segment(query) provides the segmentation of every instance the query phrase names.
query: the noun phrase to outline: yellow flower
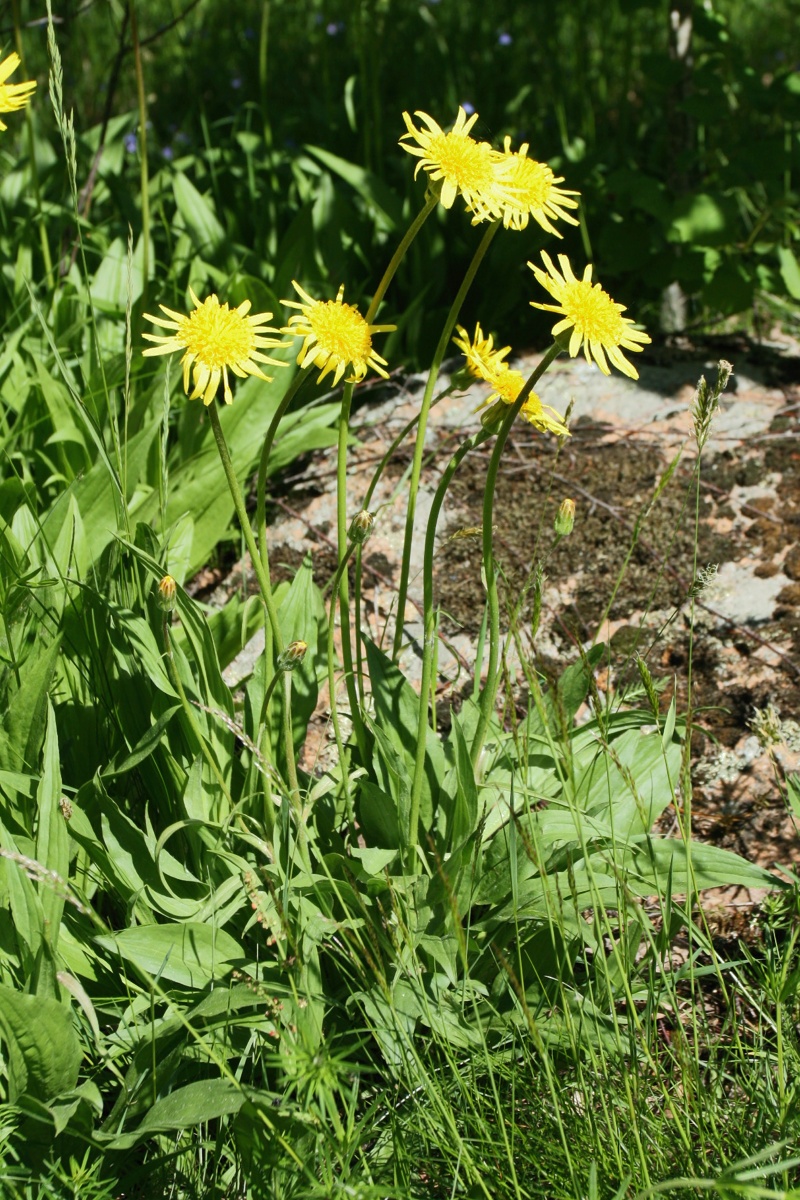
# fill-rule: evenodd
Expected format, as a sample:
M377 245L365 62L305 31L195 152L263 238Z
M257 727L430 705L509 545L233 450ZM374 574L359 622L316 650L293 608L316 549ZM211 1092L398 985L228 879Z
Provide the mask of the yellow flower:
M321 371L318 382L334 370L333 386L338 384L348 367L352 366L352 373L346 382L357 382L363 379L370 367L383 378L387 378L386 361L372 349L372 334L394 331L395 325L369 325L355 305L343 303L344 284L340 287L335 301L318 301L309 296L294 280L293 285L303 302L288 300L280 301L287 307L299 308L300 312L290 317L288 325L282 332L304 337L304 342L296 360L302 368L313 362Z
M588 362L594 360L604 374L610 375L606 354L613 365L632 379L638 379L638 371L622 354L621 348L637 352L651 340L647 334L634 328L632 319L621 316L626 307L614 302L599 284L592 284L592 266L588 264L580 281L575 278L568 259L564 254L558 256L562 274L556 269L546 252L542 251L542 258L547 269L547 274L532 263L528 263L538 281L558 303L554 305L531 302L533 307L560 314L564 318L552 328L553 337L572 329L568 349L571 357L576 357L582 345Z
M492 390L482 408L496 400L508 405L514 405L526 381L522 373L502 363L495 369L489 369L480 373L480 377L489 384ZM520 411L521 416L541 431L548 431L563 437L570 436L570 432L558 412L550 406L543 404L537 393L531 392L524 402Z
M205 406L211 405L222 379L225 403L230 404L233 399L227 372L228 368L240 379L252 374L271 383L271 378L263 373L258 362L282 367L286 364L261 353L257 349L287 345L279 340L263 335L281 332L264 324L272 318L271 312L248 316L250 301L246 300L234 310L212 293L202 304L194 292L189 290L196 309L187 316L158 305L170 320L145 314L146 319L160 326L175 331L166 337L142 334L145 339L159 344L143 351L144 356L170 354L179 350L185 350L182 360L184 390L189 395L190 370L194 384L190 400L202 396Z
M579 225L578 221L564 210L578 208L578 202L571 197L579 195L576 191L562 189L555 185L563 181L563 177L556 177L548 165L528 157L529 144L523 144L517 152L510 152L510 138L506 136L504 144L505 156L511 168L508 184L509 195L502 205L503 226L516 230L526 229L530 216L546 231L558 237L562 236L551 220L563 220L573 225Z
M17 53L13 52L0 63L0 113L4 113L16 111L25 107L37 85L35 81L28 81L16 84L7 84L5 80L19 67L21 60ZM0 131L6 130L7 126L0 118Z
M456 326L459 337L454 337L453 342L460 349L467 359L467 371L476 378L486 379L486 372L495 371L501 367L508 366L503 361L511 351L510 346L494 350L493 335L484 337L480 324L477 322L474 336L471 341L465 328L461 326Z
M476 112L468 119L464 109L460 106L454 128L447 133L426 113L419 111L414 113L427 128L416 128L407 112L402 113L408 131L399 139L402 148L419 158L415 171L415 177L423 167L433 182L441 181L440 201L446 209L451 208L459 191L477 220L500 218L502 206L509 198L507 180L510 170L504 155L494 150L488 143L476 141L468 134L479 117Z

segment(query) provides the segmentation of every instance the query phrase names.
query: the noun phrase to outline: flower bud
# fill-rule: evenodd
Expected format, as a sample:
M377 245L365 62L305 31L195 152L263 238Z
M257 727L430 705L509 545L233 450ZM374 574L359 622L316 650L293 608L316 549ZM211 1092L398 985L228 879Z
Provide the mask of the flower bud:
M560 537L568 536L573 530L576 505L574 501L570 499L566 499L562 501L555 519L554 528L556 535Z
M301 640L297 640L290 643L279 657L277 665L279 671L293 671L303 660L308 648L307 643Z
M159 595L158 600L159 607L166 612L170 612L174 610L176 603L176 597L177 587L176 582L172 576L168 574L161 579L158 585L158 591Z
M501 401L498 401L483 409L480 414L480 419L482 427L489 432L494 432L501 424L507 412L507 406Z
M362 545L368 538L373 528L375 519L373 514L364 509L355 516L351 524L349 535L350 540L357 545Z

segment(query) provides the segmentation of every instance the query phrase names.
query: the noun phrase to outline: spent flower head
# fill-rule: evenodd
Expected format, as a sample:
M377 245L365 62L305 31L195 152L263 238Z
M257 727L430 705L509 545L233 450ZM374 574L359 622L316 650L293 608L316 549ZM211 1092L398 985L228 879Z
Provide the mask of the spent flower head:
M336 299L331 301L314 300L296 281L292 284L303 301L284 300L280 302L286 306L299 309L299 313L292 316L282 332L305 338L296 362L303 368L312 363L321 368L320 381L330 372L334 371L333 386L337 386L349 366L352 371L346 382L358 382L364 378L369 367L384 378L389 378L385 368L388 362L374 351L372 344L372 334L394 331L395 325L369 325L356 306L343 303L344 285L340 286Z
M511 168L504 155L494 150L487 142L475 140L469 133L478 119L476 111L468 117L464 107L460 105L455 125L447 133L426 112L416 111L422 127L416 128L408 112L402 114L408 131L400 137L400 146L419 159L415 169L415 176L424 168L433 184L440 184L440 200L444 208L451 208L459 192L475 215L475 220L498 219L502 214L502 206L510 197L508 184Z
M529 143L522 144L519 151L511 152L510 145L511 139L507 136L504 142L504 157L509 169L507 181L508 195L501 203L501 215L505 227L514 230L522 230L526 228L531 217L546 231L560 238L562 235L552 222L559 219L576 226L580 223L565 209L576 209L578 192L558 187L564 177L557 177L547 164L528 157Z
M0 113L14 112L23 108L27 105L33 92L37 86L36 81L29 81L13 84L6 83L7 78L20 66L21 61L17 52L13 52L0 62ZM7 126L0 118L0 131L6 130Z
M616 304L598 283L592 284L592 265L587 265L582 279L576 279L566 255L560 254L558 258L561 271L556 268L546 251L541 251L546 271L532 263L528 263L538 281L558 303L554 304L531 303L533 307L559 314L564 318L553 326L552 333L555 338L571 329L568 346L569 355L574 358L582 347L588 363L594 361L605 375L611 374L607 359L622 372L633 379L638 379L638 372L622 353L622 349L639 352L651 339L647 334L634 328L633 320L622 316L626 306Z
M145 315L146 319L157 325L174 331L166 337L148 334L141 335L147 340L158 344L143 351L144 356L170 354L183 349L183 387L190 399L202 397L205 405L210 405L222 380L225 402L230 404L233 399L228 377L228 368L238 377L256 376L268 382L273 380L260 369L259 363L282 367L288 364L261 354L260 349L287 345L278 339L264 336L281 332L265 323L272 319L271 312L249 316L250 301L246 300L233 310L213 294L201 302L190 288L190 293L195 309L188 316L158 305L168 318ZM194 386L189 392L190 372Z

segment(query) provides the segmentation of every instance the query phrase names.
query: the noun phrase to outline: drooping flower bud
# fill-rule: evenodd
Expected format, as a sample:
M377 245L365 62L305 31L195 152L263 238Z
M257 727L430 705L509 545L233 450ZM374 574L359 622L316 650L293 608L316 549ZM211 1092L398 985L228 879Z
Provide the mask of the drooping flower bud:
M168 574L161 579L158 585L158 591L159 595L158 600L159 607L166 612L170 612L174 610L176 603L176 597L177 587L176 582L172 576Z
M573 531L575 512L576 508L575 503L572 499L566 499L561 502L554 523L554 530L557 536L562 537L568 536Z
M301 640L297 640L290 643L279 657L277 665L279 671L293 671L303 660L308 648L307 643Z

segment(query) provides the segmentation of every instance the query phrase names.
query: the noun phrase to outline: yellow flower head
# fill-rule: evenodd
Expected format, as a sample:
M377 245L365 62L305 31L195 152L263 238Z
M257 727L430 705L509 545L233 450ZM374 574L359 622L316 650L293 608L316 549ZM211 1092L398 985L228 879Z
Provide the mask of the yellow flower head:
M4 81L19 67L21 61L17 53L11 52L0 64L0 113L13 112L25 107L37 85L35 81L28 81L16 84L8 84ZM7 126L0 118L0 131L6 130Z
M467 369L473 377L486 380L486 373L507 366L503 361L511 351L510 345L495 351L492 334L485 338L478 322L472 341L464 327L456 326L459 337L453 337L454 344L460 349L467 359Z
M414 112L426 128L415 127L408 112L402 114L408 131L400 138L400 146L419 158L415 171L415 177L423 167L433 182L441 181L440 201L446 209L451 208L459 191L477 220L500 218L503 204L509 197L507 182L510 171L504 155L494 150L488 143L476 141L469 133L478 118L477 112L468 118L464 109L460 106L454 128L446 133L426 112Z
M632 320L621 315L626 309L612 300L599 284L592 284L592 266L588 264L580 281L575 278L568 259L564 254L558 256L562 274L555 267L547 253L541 251L547 274L532 263L528 263L538 281L557 301L556 305L531 302L533 307L560 314L564 318L551 329L554 337L570 329L569 354L575 358L582 346L588 363L594 360L604 374L610 375L606 354L613 365L632 379L638 379L638 371L622 354L621 349L639 352L651 339L647 334L634 328Z
M541 432L550 432L560 437L570 437L570 432L563 419L557 411L550 406L543 404L536 393L532 393L524 402L521 410L521 416Z
M481 408L488 406L495 400L512 406L517 400L526 381L522 373L509 367L505 362L498 360L483 360L476 356L473 361L475 375L490 385L491 391ZM542 403L536 392L531 392L524 402L519 414L540 430L554 433L558 436L569 436L569 430L556 410ZM507 347L496 353L504 357L511 349ZM480 326L476 328L476 342L479 336Z
M333 386L337 386L349 365L353 370L346 382L357 382L363 379L370 367L383 378L387 378L386 361L372 349L372 334L394 331L395 325L369 325L356 306L343 303L344 284L341 286L334 301L318 301L309 296L294 280L293 285L303 301L282 300L285 306L300 309L299 313L290 317L288 325L282 332L305 338L297 359L301 368L313 363L321 369L320 382L330 371L334 371Z
M563 177L556 177L548 165L528 157L529 144L524 143L517 152L510 151L510 138L506 136L504 144L505 157L511 168L508 182L509 196L502 206L503 226L516 230L526 229L530 216L546 231L558 237L563 236L553 224L553 220L563 220L573 225L580 223L564 209L576 209L579 203L571 197L580 195L575 191L562 189L556 185L563 182Z
M145 315L146 319L161 327L174 330L169 336L141 335L147 340L158 344L143 351L144 356L164 355L183 349L183 387L192 400L202 396L205 406L210 405L222 380L225 402L231 404L233 397L228 378L228 367L238 378L254 375L271 383L271 378L263 373L258 362L282 367L288 365L261 353L258 349L287 345L279 340L263 335L281 332L265 324L272 318L271 312L248 316L250 301L246 300L235 309L230 309L227 303L220 304L217 295L211 294L202 304L190 288L195 309L187 316L159 306L169 319ZM195 385L189 394L190 370Z

